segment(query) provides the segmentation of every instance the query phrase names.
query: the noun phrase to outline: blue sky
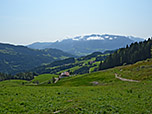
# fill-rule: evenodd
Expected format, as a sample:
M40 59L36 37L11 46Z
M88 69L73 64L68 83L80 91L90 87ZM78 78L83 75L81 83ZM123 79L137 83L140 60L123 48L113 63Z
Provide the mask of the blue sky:
M49 42L58 40L62 40L64 38L80 35L86 34L97 33L104 34L102 33L116 34L141 37L143 38L147 38L152 36L152 0L0 0L0 42L5 42L15 44L29 44L35 42Z

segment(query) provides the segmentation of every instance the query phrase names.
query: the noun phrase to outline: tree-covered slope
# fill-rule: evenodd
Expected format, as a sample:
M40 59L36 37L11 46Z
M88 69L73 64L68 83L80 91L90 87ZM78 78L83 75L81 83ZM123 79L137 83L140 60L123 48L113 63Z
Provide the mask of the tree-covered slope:
M106 58L104 62L101 62L99 68L100 70L105 69L111 68L116 66L120 66L126 64L132 64L138 61L144 60L148 58L151 58L152 56L152 39L149 38L146 42L146 40L142 42L136 43L138 42L132 43L129 47L127 44L126 48L122 48L116 51L108 57Z
M69 57L71 57L73 56L69 54L57 49L52 49L36 50L28 48L24 46L17 46L8 44L4 44L0 43L0 72L14 74L20 72L26 71L35 67L42 65L42 64L51 63L52 61L59 60Z
M99 66L99 64L101 60L105 60L105 58L110 54L108 53L95 52L89 55L78 58L68 58L63 60L55 61L49 64L40 66L35 68L30 71L35 72L38 74L44 74L48 73L53 74L58 74L58 75L63 72L67 71L70 72L71 75L82 74L88 73L91 72L97 71L97 70Z
M35 78L33 77L37 75L36 74L32 72L20 72L22 73L18 73L14 75L4 73L0 73L0 81L9 80L14 79L27 80L31 80Z

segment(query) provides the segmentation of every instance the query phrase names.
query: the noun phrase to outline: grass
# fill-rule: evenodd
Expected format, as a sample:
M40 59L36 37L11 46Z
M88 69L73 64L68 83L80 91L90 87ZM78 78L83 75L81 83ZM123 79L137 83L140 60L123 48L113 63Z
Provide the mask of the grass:
M88 86L70 87L60 86L56 87L48 86L19 86L13 87L1 86L1 83L0 86L0 113L22 113L22 114L26 113L31 114L35 113L44 114L52 114L53 112L57 112L60 114L89 114L122 113L152 113L152 87L151 83L135 83L123 82L125 83L120 83L116 84L99 86Z
M100 63L100 61L95 59L97 58L93 56L91 57L90 55L90 58L80 57L82 58L76 59L75 58L75 62L69 63L67 64L63 62L63 64L61 65L51 67L46 65L47 66L42 66L41 69L42 67L41 71L39 68L34 70L34 72L38 72L36 71L39 70L38 73L40 74L44 73L49 72L56 74L58 74L58 75L62 73L63 72L67 71L71 73L69 74L75 75L77 73L77 74L82 74L82 72L80 72L78 73L77 70L84 68L84 66L88 67L89 70L86 72L92 71L90 72L94 72L94 70L96 67L97 69ZM107 56L109 54L100 54L102 55L98 55L97 57ZM89 62L93 61L96 63L91 63Z
M131 65L129 65L117 67L110 69L93 73L85 74L71 77L60 80L55 86L87 86L95 85L91 82L96 82L100 83L97 85L101 85L111 83L117 83L119 80L115 78L115 73L116 73L122 77L124 78L137 80L142 81L147 81L145 80L152 81L152 59L146 59L148 60L141 61Z
M44 74L37 76L30 82L36 82L43 83L50 80L54 77L58 77L58 75L50 74Z
M120 80L115 79L114 73L110 71L105 71L107 72L103 71L99 71L101 72L89 73L91 74L86 74L75 76L70 77L61 79L58 83L54 84L54 86L88 86L95 85L91 82L96 82L100 83L97 85L101 85L114 82L118 81Z
M24 84L22 83L28 83L28 81L22 80L4 80L6 81L1 81L0 84L2 86L19 86Z
M78 63L83 65L80 66L78 65L71 68L67 69L57 72L57 74L61 74L62 72L69 71L73 73L75 71L79 69L84 66L86 66L90 67L90 71L89 69L90 72L94 72L94 70L96 67L97 69L100 63L100 61L98 61L94 63L91 65L88 64L88 62L96 60L94 59L96 58L92 58L88 60L84 60L80 62L81 61L76 61L75 64ZM58 65L56 68L59 67ZM51 69L50 67L49 69ZM94 67L94 65L95 65L95 66ZM52 69L53 69L53 68L52 67Z
M42 114L50 114L54 113L63 114L110 114L117 113L124 114L122 113L132 114L136 113L137 114L148 114L152 113L152 79L151 81L152 75L152 69L151 71L152 59L144 61L138 62L136 64L123 66L114 68L107 70L82 75L74 76L68 78L64 78L55 84L49 84L41 86L26 86L21 83L27 81L15 80L4 81L0 82L0 113L4 114L5 113L22 113L22 114L26 113L31 114L35 113ZM122 74L120 75L125 78L135 79L142 80L139 83L135 82L124 82L116 79L114 73ZM38 76L33 80L43 82L48 81L52 75L48 74ZM97 84L92 82L98 82ZM132 71L129 75L128 73Z
M122 77L130 79L138 80L142 81L147 80L152 80L152 59L146 59L148 60L141 61L131 65L129 65L118 67L114 69L115 71L116 72L122 76Z

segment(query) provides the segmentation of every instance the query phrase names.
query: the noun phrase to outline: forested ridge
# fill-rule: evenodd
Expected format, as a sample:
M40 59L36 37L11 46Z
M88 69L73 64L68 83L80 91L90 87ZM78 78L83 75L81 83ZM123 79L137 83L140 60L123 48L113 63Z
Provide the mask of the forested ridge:
M106 54L99 52L95 52L89 55L78 58L73 58L73 57L62 60L55 61L50 63L50 64L40 66L30 70L27 72L21 72L14 75L7 74L1 73L0 76L0 81L4 80L13 79L31 80L36 76L42 74L55 74L59 75L62 72L67 71L71 73L69 74L80 74L89 73L89 72L91 68L91 72L92 72L96 71L98 67L101 60L105 60L105 58L109 55L106 51Z
M142 42L136 43L138 42L132 43L129 47L127 44L126 48L121 48L113 53L114 54L111 54L106 58L104 62L101 61L100 65L99 66L99 70L101 70L111 68L117 66L119 66L127 64L132 64L138 61L144 60L148 58L151 58L152 56L152 38L149 38L146 42L146 40Z
M0 72L2 72L8 74L13 74L13 75L20 72L26 72L28 70L32 69L32 68L40 66L40 65L50 63L56 60L59 60L64 59L70 57L74 57L70 54L69 54L57 49L47 49L41 50L31 49L24 46L18 46L7 44L0 43Z
M38 74L43 74L47 73L54 74L60 74L62 72L67 71L74 75L76 74L80 74L89 73L90 68L94 71L92 72L96 71L101 60L103 61L109 54L110 53L114 52L112 51L108 51L110 52L103 53L99 52L95 52L89 55L80 57L81 58L68 58L63 60L55 61L49 64L40 66L35 68L30 71L35 72ZM91 62L93 63L90 63Z
M136 43L138 42L132 43L129 47L127 44L126 48L121 48L115 51L109 52L112 54L105 53L95 52L89 55L78 58L68 58L63 60L57 61L55 61L49 64L40 66L33 69L29 70L29 72L22 72L12 75L8 73L4 74L5 73L0 73L0 81L4 80L13 79L17 79L30 80L34 78L34 76L41 74L49 73L50 74L55 74L59 75L62 72L67 71L74 75L77 74L83 74L97 71L97 69L102 70L114 67L128 64L132 64L138 61L141 61L152 57L152 37L151 39L149 38L146 42L146 40L142 42ZM17 56L18 55L14 53L18 53L17 51L15 52L11 49L7 47L6 49L0 50L1 52L0 54L5 53L6 56L8 52L9 53L8 56L15 55ZM6 58L5 60L5 64L8 65L10 64ZM42 50L47 52L51 50L49 50ZM29 50L27 51L32 52L31 50L29 51ZM27 47L23 47L21 48L25 48ZM6 70L10 68L8 66L8 68ZM52 53L55 53L55 49L54 52ZM29 66L31 64L30 62ZM99 64L100 62L100 66Z

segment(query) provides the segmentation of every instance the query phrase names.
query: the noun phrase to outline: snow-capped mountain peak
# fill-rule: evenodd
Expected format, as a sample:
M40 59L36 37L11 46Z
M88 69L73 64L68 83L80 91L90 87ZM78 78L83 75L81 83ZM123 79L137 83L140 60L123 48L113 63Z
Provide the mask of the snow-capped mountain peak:
M79 41L83 41L87 40L85 41L92 40L115 40L119 38L124 38L139 42L139 41L143 41L144 39L143 38L139 38L131 36L126 36L116 35L102 34L89 34L91 35L87 35L77 36L71 39L74 40Z
M105 40L103 39L105 38L101 37L95 36L97 37L90 37L86 39L88 40Z
M78 36L71 38L67 38L63 40L56 42L52 42L49 44L47 44L47 45L43 43L39 44L32 44L27 47L37 49L54 48L59 49L72 54L75 55L81 56L97 51L105 52L103 51L108 50L113 50L118 49L122 47L126 47L124 46L129 45L132 43L137 41L138 42L144 40L144 39L134 37L130 36L115 35L103 34L92 34L88 35L84 35Z
M119 38L125 38L135 41L142 41L143 39L142 38L138 38L131 36L124 36L116 35L102 34L89 34L91 35L87 35L77 36L71 39L73 40L80 41L84 40L82 41L88 40L86 41L91 40L115 40Z

